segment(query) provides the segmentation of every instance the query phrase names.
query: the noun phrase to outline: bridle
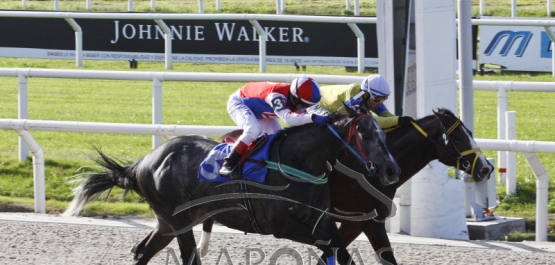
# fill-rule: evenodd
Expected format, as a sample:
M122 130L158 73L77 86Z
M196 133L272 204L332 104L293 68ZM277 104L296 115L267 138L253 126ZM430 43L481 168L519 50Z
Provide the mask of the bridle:
M372 115L368 114L363 114L354 118L350 121L351 123L348 134L347 141L343 140L331 125L328 124L328 128L336 137L342 141L346 148L358 158L365 166L370 176L375 175L376 169L373 162L370 161L364 152L362 148L361 140L360 136L357 132L356 128L359 121L363 118ZM357 144L360 154L353 149L348 143L350 142L353 134Z
M482 154L480 147L470 149L462 152L453 144L452 145L458 154L454 155L447 150L447 145L453 142L450 137L450 135L456 128L462 124L460 117L447 131L440 118L436 114L435 116L443 129L443 137L445 145L440 144L429 136L415 121L411 121L412 125L425 137L442 149L442 151L450 156L457 162L456 168L460 170L464 170L471 167L471 174L474 174L475 166L479 156ZM475 157L473 161L464 157L471 154L475 154ZM464 169L461 168L461 160L464 158L463 165L462 163Z

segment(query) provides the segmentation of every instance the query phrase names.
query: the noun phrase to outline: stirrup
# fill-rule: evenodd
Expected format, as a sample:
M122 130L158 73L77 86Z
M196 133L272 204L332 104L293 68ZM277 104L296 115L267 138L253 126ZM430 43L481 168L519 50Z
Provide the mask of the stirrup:
M239 180L242 179L241 173L237 172L238 167L236 166L232 168L227 167L223 166L221 169L220 167L219 174L222 176L228 177L235 180Z

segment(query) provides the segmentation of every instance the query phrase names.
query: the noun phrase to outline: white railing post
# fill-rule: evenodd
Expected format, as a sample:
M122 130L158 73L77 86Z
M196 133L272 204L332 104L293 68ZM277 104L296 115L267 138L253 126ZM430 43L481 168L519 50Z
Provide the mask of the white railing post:
M548 221L548 194L549 182L547 173L536 153L522 152L527 161L530 167L533 171L536 177L536 230L535 228L536 236L535 241L547 241Z
M218 12L221 10L221 4L220 0L216 0L216 7L215 7Z
M485 9L484 7L485 5L484 0L480 0L480 4L479 9L480 16L484 16Z
M500 140L506 139L506 121L505 114L508 110L508 93L505 86L497 88L498 96L497 94L498 99L497 116L497 129L498 133L496 138ZM498 151L498 171L499 175L498 179L498 183L502 185L506 185L506 170L507 172L506 163L506 158L507 152L503 151Z
M82 59L83 47L83 33L81 28L73 18L66 18L65 20L67 21L74 30L75 32L75 50L76 66L78 67L82 67L83 65Z
M281 0L276 0L276 14L280 15L282 10L281 5Z
M511 9L511 17L516 17L517 15L517 5L516 0L512 0Z
M152 82L152 124L156 125L157 124L162 124L162 83L159 78L154 78ZM152 135L152 147L154 148L162 144L162 136L158 135Z
M46 213L45 173L45 169L44 154L42 150L38 144L31 135L29 131L21 130L16 130L16 131L20 137L25 143L33 154L33 165L34 187L34 205L36 213Z
M365 65L364 61L365 55L365 38L364 34L360 29L355 23L348 23L348 25L351 29L357 38L357 55L358 61L357 59L358 71L360 73L364 73L365 69Z
M547 0L547 16L550 17L552 12L552 2L551 0Z
M55 10L55 11L59 10L59 1L58 0L54 0L53 5L54 3L53 10Z
M266 32L262 27L257 20L248 20L251 24L256 30L259 36L259 55L260 59L259 64L259 71L262 72L266 72L266 43L267 37Z
M164 32L165 44L165 69L168 70L172 69L172 46L173 34L172 30L168 27L164 21L160 19L155 20L155 21L160 27L163 31Z
M25 9L26 9L26 0L22 0L22 8Z
M354 15L356 16L360 16L360 5L359 0L354 0Z
M153 11L154 12L156 8L155 0L151 0L151 11Z
M22 74L18 74L18 119L28 119L28 81L27 77ZM23 162L27 159L28 155L28 149L23 140L20 136L18 141L19 153L19 161Z
M549 37L551 41L552 60L552 76L554 76L555 78L555 56L553 50L555 46L555 35L549 26L544 26L544 28Z
M91 0L86 0L86 10L89 11L91 10Z
M202 13L200 14L204 13L204 2L203 0L199 0L199 13Z
M128 12L133 12L134 7L133 6L133 0L128 0Z
M506 155L507 171L506 190L506 194L508 195L516 193L516 166L517 160L515 152L507 152ZM516 140L516 111L506 111L506 140Z

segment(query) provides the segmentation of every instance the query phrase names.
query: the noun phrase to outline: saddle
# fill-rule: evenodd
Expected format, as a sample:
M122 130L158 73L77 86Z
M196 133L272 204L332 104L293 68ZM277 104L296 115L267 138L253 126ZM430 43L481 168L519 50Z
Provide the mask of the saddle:
M270 139L274 139L276 135L270 135L265 134L261 135L247 147L247 150L238 162L237 171L244 179L262 183L264 183L267 170L267 168L260 164L260 161L265 161L268 157ZM198 178L213 182L224 182L232 180L228 177L220 176L218 172L225 158L233 150L231 138L230 140L218 145L212 150L201 164L199 168Z

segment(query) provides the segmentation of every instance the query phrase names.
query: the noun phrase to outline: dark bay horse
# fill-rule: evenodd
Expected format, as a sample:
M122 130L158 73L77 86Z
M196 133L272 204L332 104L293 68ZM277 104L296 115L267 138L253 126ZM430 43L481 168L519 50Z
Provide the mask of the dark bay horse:
M134 191L143 197L155 213L158 222L157 227L134 248L134 264L147 264L152 257L177 237L183 264L200 264L200 257L197 253L192 227L209 218L231 228L251 233L271 234L278 238L285 238L298 242L313 245L324 252L318 264L335 264L335 253L340 264L352 264L351 258L340 238L334 218L366 220L375 216L375 212L337 215L330 215L330 196L328 184L318 185L309 181L301 181L282 172L269 170L264 184L241 180L221 183L203 181L196 177L201 162L218 142L206 137L195 135L175 137L159 146L133 164L125 166L97 150L100 156L96 162L104 168L104 172L82 174L86 181L75 189L75 198L64 215L78 215L92 198L116 186ZM360 168L365 168L365 174L374 174L367 179L377 179L384 186L397 182L400 170L385 145L384 133L371 115L359 113L349 107L347 116L331 117L330 125L326 128L314 123L288 128L279 132L277 138L270 146L269 161L277 161L278 165L292 167L314 176L322 176L323 181L331 169L329 165L345 156L347 146L352 152L350 157L363 156L366 161L358 161ZM361 180L356 180L352 185L360 185Z
M417 120L415 126L397 128L387 133L386 142L389 150L401 168L401 174L398 182L393 185L386 186L373 179L369 179L370 183L392 201L398 188L433 160L438 160L445 165L455 167L473 176L475 181L486 181L493 171L493 167L479 150L473 138L472 134L464 125L451 111L441 108L434 112L434 114ZM397 264L385 227L385 220L391 213L391 207L359 185L354 185L354 180L337 171L333 171L330 176L331 200L331 208L333 213L337 209L350 212L368 212L376 210L378 214L377 218L363 221L357 221L336 219L341 224L339 230L344 244L348 245L352 242L362 233L366 235L375 251L384 264ZM214 221L209 219L203 223L203 239L208 238ZM347 160L344 165L356 171L363 172L364 168L357 164L352 160ZM201 241L198 248L205 254L208 246L206 241Z

